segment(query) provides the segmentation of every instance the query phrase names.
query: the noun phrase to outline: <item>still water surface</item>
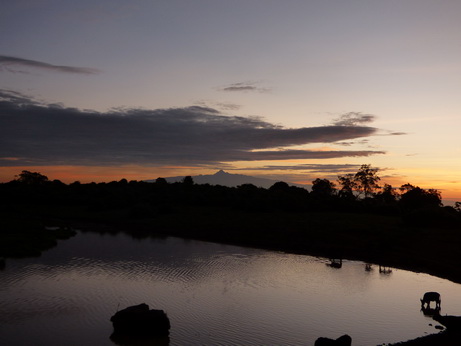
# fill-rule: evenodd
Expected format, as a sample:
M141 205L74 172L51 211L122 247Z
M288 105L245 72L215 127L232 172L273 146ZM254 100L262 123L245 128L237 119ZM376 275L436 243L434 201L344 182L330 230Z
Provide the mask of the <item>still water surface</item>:
M371 271L366 271L364 262L344 261L341 269L329 267L326 259L173 238L159 239L134 239L125 234L103 235L92 233L79 233L76 237L59 243L58 247L46 252L39 258L7 260L6 269L0 272L0 345L115 345L109 338L113 328L109 320L117 309L145 302L153 308L166 310L171 322L170 345L312 345L319 336L335 338L347 333L353 338L353 345L378 345L410 339L437 331L432 320L421 313L419 299L425 291L439 291L442 296L442 314L461 314L461 285L432 276L394 269L391 274L380 274L375 264Z

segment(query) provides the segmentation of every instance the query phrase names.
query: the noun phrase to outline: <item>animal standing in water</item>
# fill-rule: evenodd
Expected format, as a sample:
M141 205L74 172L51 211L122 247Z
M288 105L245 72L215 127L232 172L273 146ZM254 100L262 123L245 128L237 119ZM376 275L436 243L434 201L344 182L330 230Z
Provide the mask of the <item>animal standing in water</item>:
M421 300L421 305L422 309L426 308L426 309L430 307L430 304L433 300L436 304L436 308L440 309L441 300L440 298L440 294L437 292L426 292Z
M327 265L333 268L342 268L342 258L340 258L339 261L335 259L330 259L331 263L330 263Z

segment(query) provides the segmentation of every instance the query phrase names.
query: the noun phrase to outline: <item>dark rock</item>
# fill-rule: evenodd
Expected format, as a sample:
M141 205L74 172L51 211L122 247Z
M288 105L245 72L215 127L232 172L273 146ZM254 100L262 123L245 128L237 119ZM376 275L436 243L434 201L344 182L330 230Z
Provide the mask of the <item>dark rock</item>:
M149 310L149 306L145 303L138 305L129 307L119 311L114 315L110 319L113 324L114 329L114 333L112 337L121 335L135 337L169 336L170 322L166 314L163 310Z
M336 339L336 340L323 337L318 338L315 343L314 346L351 346L352 342L352 338L348 335L346 334Z

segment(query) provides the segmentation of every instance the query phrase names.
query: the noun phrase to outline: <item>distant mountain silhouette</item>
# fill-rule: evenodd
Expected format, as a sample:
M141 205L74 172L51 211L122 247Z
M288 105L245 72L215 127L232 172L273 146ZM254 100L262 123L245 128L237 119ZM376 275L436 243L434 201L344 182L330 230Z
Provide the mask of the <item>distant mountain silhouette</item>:
M192 176L193 180L196 184L202 184L219 185L231 187L235 187L244 184L252 184L258 187L269 188L279 180L274 180L249 176L238 174L234 174L228 173L222 170L220 170L214 174L208 175L202 175ZM175 177L165 177L166 181L170 183L179 182L183 180L184 176L177 176ZM285 182L290 185L294 186L306 188L310 188L310 185L297 184L289 182ZM145 180L148 182L155 182L155 178L150 180Z

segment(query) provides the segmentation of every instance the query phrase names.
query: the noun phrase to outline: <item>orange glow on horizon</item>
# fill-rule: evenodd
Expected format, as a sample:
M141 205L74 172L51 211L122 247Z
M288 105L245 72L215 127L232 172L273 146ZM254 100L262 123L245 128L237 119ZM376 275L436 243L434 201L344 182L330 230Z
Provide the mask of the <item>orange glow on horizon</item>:
M40 173L47 176L49 180L59 180L65 183L71 183L78 181L82 183L119 181L121 179L142 181L141 180L155 179L159 177L163 177L187 175L197 174L203 174L203 169L192 167L184 167L180 166L174 167L149 167L134 165L128 165L126 166L113 167L95 166L36 166L30 167L26 166L8 167L0 167L0 182L8 182L13 180L24 170Z

